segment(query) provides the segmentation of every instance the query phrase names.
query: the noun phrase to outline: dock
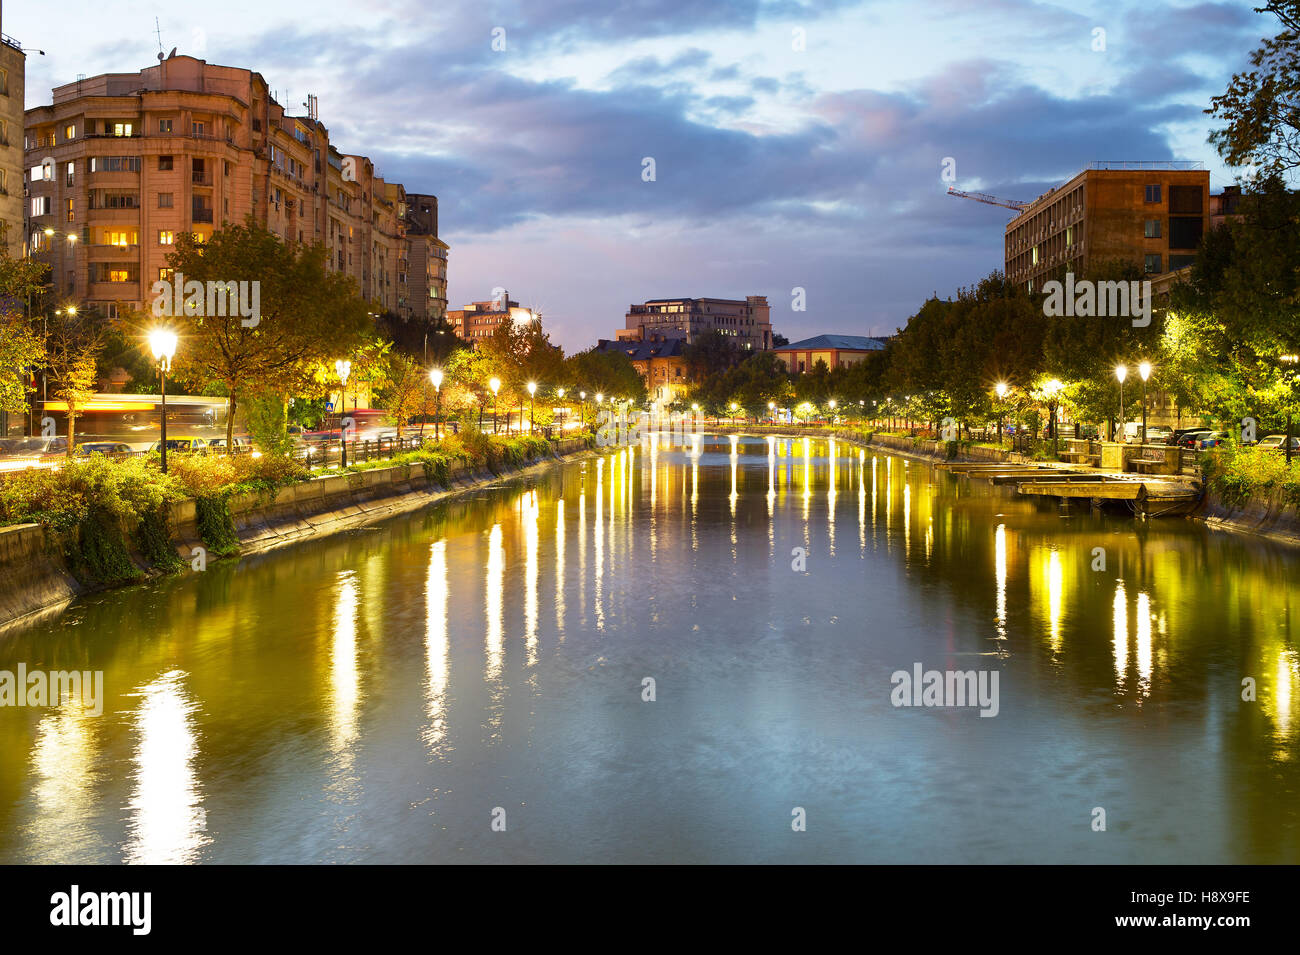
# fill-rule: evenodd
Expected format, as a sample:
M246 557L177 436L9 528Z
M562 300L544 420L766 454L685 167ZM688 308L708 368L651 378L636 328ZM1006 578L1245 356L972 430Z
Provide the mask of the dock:
M1014 485L1018 494L1057 498L1064 509L1073 501L1086 500L1096 508L1110 502L1123 502L1136 513L1151 517L1184 514L1192 510L1200 499L1200 491L1182 480L1104 471L1097 468L1076 465L989 463L973 463L944 463L936 467L965 477L982 479L996 485Z

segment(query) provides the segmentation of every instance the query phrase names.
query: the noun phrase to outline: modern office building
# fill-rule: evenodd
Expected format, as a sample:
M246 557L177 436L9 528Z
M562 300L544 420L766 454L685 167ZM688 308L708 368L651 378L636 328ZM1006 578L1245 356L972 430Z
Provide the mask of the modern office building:
M24 160L22 144L24 126L25 58L20 42L2 33L3 24L0 20L0 222L10 256L17 258L24 253Z
M687 344L703 333L715 330L736 338L737 346L745 350L764 350L772 348L772 329L770 319L770 307L765 296L753 295L741 300L706 298L697 299L685 298L653 300L630 306L625 318L625 327L616 333L619 341L639 341L657 338L682 338Z
M865 360L871 353L885 350L886 342L882 339L864 336L832 334L824 334L772 349L774 353L790 372L796 374L811 371L819 361L824 361L829 370L852 365Z
M166 257L180 232L190 232L202 240L224 224L241 224L248 217L291 242L324 244L330 268L353 277L362 296L378 310L412 318L428 300L445 299L445 267L414 271L408 233L407 195L401 185L384 181L366 156L340 151L317 116L315 96L308 96L306 116L291 116L273 96L261 74L246 69L214 65L193 57L174 55L136 73L112 73L81 79L54 89L51 104L26 111L26 168L29 174L27 243L31 253L51 265L54 297L100 307L111 315L122 305L141 307L152 300L151 285L169 274ZM422 235L420 245L441 250L444 264L446 247ZM440 279L436 291L426 285L431 275Z
M1191 265L1200 239L1210 223L1209 173L1197 163L1175 162L1094 163L1061 186L1022 206L1004 231L1006 277L1032 291L1039 291L1045 282L1071 271L1077 275L1102 262L1126 263L1153 277Z

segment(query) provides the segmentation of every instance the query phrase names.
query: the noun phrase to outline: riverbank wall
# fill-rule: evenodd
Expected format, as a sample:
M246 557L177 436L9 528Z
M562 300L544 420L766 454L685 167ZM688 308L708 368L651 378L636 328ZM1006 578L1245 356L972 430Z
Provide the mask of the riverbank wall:
M255 492L231 495L226 501L235 543L241 556L256 554L314 536L327 535L377 522L504 479L525 476L565 459L591 453L583 437L553 441L553 456L537 458L518 469L504 463L497 472L456 463L448 468L444 487L420 464L385 467L318 478L265 493ZM60 530L35 524L0 527L0 630L58 612L77 597L113 586L84 580L75 573L74 555L81 545L78 529ZM208 553L195 500L187 500L171 505L167 516L171 542L188 573L196 563L218 558ZM157 573L139 552L127 554L138 575L121 583L135 582ZM132 528L121 528L127 541L133 539Z

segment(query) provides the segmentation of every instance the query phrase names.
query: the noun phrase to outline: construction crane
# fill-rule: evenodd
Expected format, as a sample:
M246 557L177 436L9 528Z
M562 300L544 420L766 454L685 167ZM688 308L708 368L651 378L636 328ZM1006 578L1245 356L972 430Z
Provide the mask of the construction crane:
M1003 199L983 193L961 191L949 186L947 191L948 195L972 200L991 205L1004 207L1018 212L1024 209L1030 203L1022 201Z

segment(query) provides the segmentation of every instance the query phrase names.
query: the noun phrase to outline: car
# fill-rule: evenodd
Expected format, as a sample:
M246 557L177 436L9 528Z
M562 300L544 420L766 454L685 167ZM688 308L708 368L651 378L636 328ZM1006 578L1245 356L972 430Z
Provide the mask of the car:
M1151 425L1146 429L1145 444L1164 444L1172 434L1172 430L1168 426L1160 425Z
M97 453L115 457L125 457L134 453L131 447L125 443L108 441L82 443L75 448L74 455L79 456L87 456Z
M235 436L233 439L234 449L237 454L251 452L253 449L251 438L244 436ZM207 448L211 450L224 452L226 448L226 438L215 438L208 441Z
M1184 432L1177 440L1178 447L1189 449L1196 449L1199 445L1200 439L1212 433L1209 429L1198 429Z
M1276 434L1269 435L1260 440L1256 446L1260 450L1285 452L1286 435ZM1292 436L1290 440L1291 449L1293 453L1300 453L1300 436Z
M179 452L183 453L204 451L208 445L208 440L200 437L183 436L174 438L168 437L167 442L167 448L169 452ZM161 451L162 441L156 441L149 448L150 452Z
M18 456L38 456L48 454L65 453L67 449L67 437L27 437L15 439L11 439L12 445L7 453Z
M1223 431L1214 431L1206 433L1202 436L1197 445L1199 450L1207 450L1212 449L1228 442L1231 436L1229 432Z

